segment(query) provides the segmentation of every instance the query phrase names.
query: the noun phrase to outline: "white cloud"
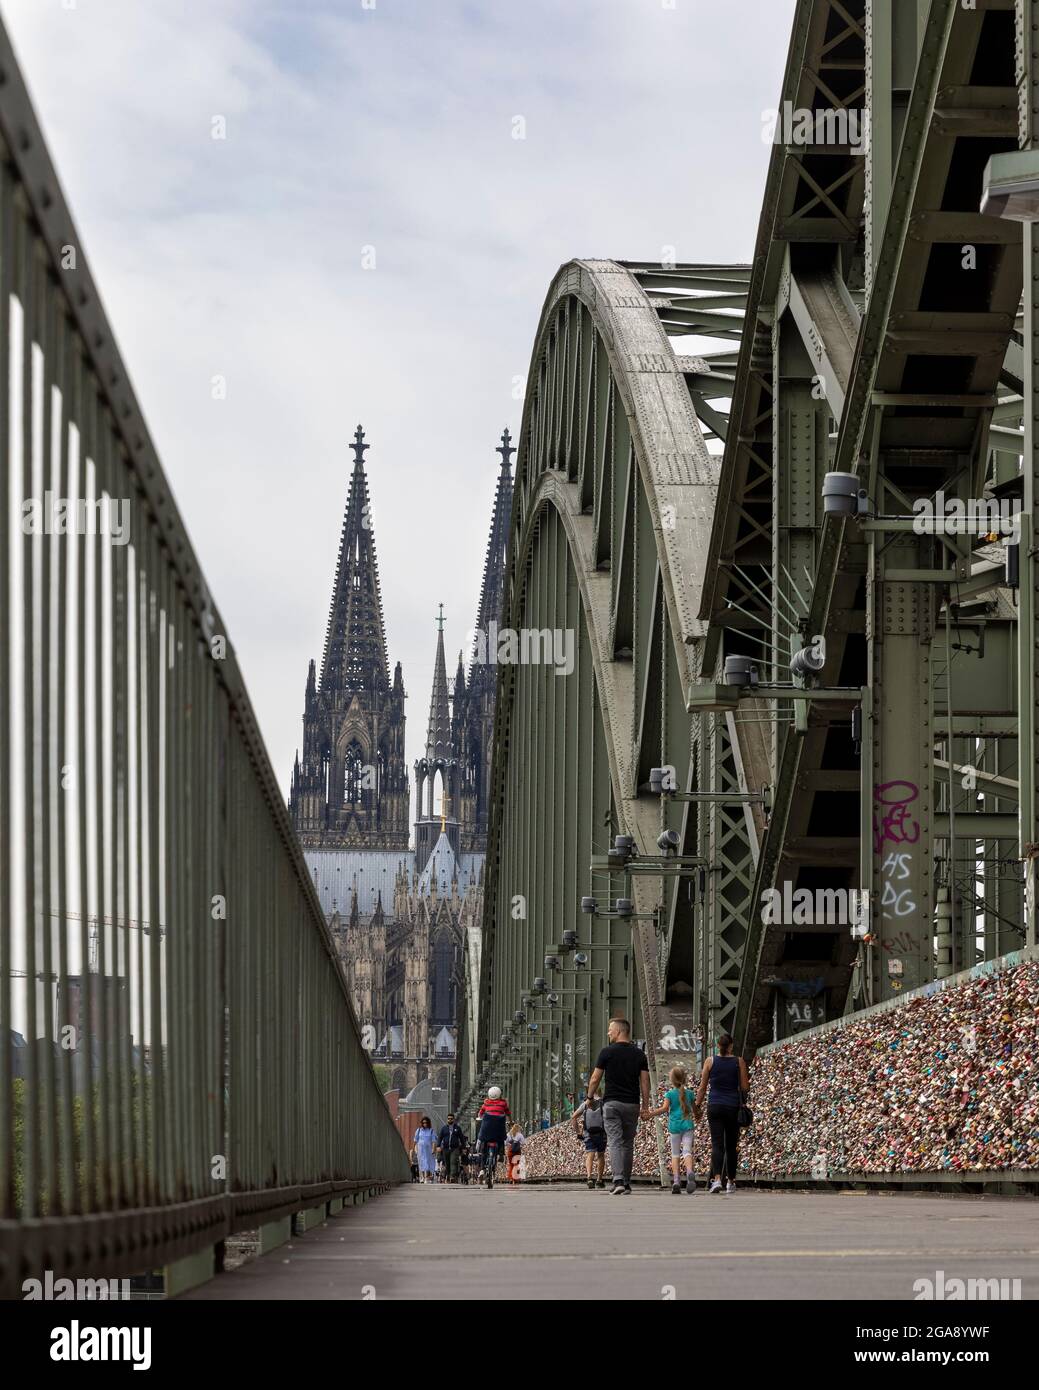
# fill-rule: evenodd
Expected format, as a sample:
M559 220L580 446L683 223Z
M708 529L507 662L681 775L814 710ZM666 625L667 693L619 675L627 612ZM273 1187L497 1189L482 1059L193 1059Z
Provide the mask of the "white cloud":
M519 430L511 379L525 373L543 296L558 265L576 255L654 258L667 243L688 261L750 258L766 161L758 114L778 97L793 0L749 0L725 7L694 0L534 0L516 3L380 0L372 11L350 0L106 0L2 0L1 7L169 478L239 655L279 779L286 785L301 722L307 659L320 658L355 424L364 423L391 663L401 659L409 695L409 764L424 741L439 600L444 602L450 668L475 615L502 425ZM227 376L227 401L210 399L210 379ZM361 270L361 246L375 245L378 269ZM210 139L212 116L227 118L227 140ZM511 139L513 116L525 116L527 139Z

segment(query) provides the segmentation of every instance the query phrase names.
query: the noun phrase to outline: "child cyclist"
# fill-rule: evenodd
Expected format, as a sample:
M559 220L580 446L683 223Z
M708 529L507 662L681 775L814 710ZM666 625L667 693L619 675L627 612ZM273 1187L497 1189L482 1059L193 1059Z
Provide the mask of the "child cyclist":
M669 1073L670 1089L665 1093L663 1105L645 1112L647 1117L660 1116L667 1113L673 1178L672 1195L681 1195L684 1189L692 1196L696 1191L693 1173L693 1142L696 1113L695 1092L687 1086L688 1077L684 1067L674 1066Z
M479 1122L478 1139L482 1154L488 1155L489 1145L494 1143L497 1147L495 1162L504 1160L507 1123L512 1118L508 1103L504 1098L500 1087L494 1085L489 1088L486 1098L481 1106L477 1117Z

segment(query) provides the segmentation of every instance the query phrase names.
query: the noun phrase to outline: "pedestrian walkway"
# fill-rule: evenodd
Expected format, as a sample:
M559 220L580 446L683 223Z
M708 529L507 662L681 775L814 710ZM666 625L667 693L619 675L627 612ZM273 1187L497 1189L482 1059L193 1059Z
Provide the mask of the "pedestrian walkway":
M1039 1295L1039 1204L1029 1199L742 1191L732 1197L674 1196L656 1187L637 1187L629 1198L569 1185L482 1188L408 1185L340 1214L286 1245L184 1296L205 1300L496 1299L617 1299L731 1299L735 1298L912 1300L917 1279L1021 1278L1023 1299Z

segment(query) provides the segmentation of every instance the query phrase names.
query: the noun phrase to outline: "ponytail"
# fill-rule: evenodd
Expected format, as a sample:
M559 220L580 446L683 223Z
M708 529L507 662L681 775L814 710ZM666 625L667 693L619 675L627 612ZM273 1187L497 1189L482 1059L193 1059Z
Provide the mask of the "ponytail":
M692 1108L688 1099L686 1086L687 1080L687 1074L684 1068L680 1066L674 1066L668 1076L672 1086L677 1089L680 1108L684 1121L692 1120L694 1116Z

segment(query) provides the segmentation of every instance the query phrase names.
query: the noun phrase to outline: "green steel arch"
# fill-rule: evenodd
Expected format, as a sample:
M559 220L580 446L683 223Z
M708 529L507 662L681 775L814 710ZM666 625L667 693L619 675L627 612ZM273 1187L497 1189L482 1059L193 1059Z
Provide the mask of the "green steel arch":
M520 439L501 635L501 657L477 1050L483 1066L474 1083L497 1079L510 1087L514 1112L527 1121L563 1114L604 1037L609 1016L626 1012L654 1050L661 1035L685 1034L691 1024L698 899L706 892L706 875L626 879L596 866L617 833L631 834L641 853L656 854L662 803L647 787L651 767L671 765L683 790L698 782L697 761L717 754L695 744L685 702L705 626L697 616L719 470L708 443L724 437L725 416L715 403L730 393L733 352L688 356L674 350L672 337L739 339L748 270L744 268L635 266L606 261L575 261L561 268L549 290L535 340ZM629 893L642 920L630 921L581 913L580 898L593 895L601 908ZM696 855L702 830L692 805L673 821L685 854ZM552 972L543 961L567 931L578 931L585 967L569 951ZM531 996L536 977L545 977L558 1003Z
M520 1114L556 1113L592 1054L611 1010L630 1007L656 1061L725 1026L745 1052L1035 941L1039 914L1037 550L985 526L971 538L916 519L947 500L1021 509L1024 527L1039 528L1034 368L1039 359L1039 239L985 199L985 165L997 182L1031 172L1039 145L1039 102L1022 98L1039 63L1039 1L797 0L780 110L812 111L808 141L774 140L752 268L574 262L556 276L542 317L528 385L516 490L506 622L516 628L577 626L570 680L523 665L502 668L497 729L497 815L490 845L476 1082L514 1071ZM665 814L690 860L681 877L607 875L603 858L612 834L630 833L645 860ZM576 929L602 975L588 982L561 951L559 1005L531 1004L532 1035L521 1002L551 945ZM822 501L825 475L834 472L855 478L866 509L839 516ZM636 919L580 915L578 899L634 897ZM650 768L672 765L682 794L664 802L648 793ZM743 689L720 680L727 657L761 668ZM809 644L824 664L814 677L791 669L794 655ZM722 354L694 355L703 333L731 340Z

